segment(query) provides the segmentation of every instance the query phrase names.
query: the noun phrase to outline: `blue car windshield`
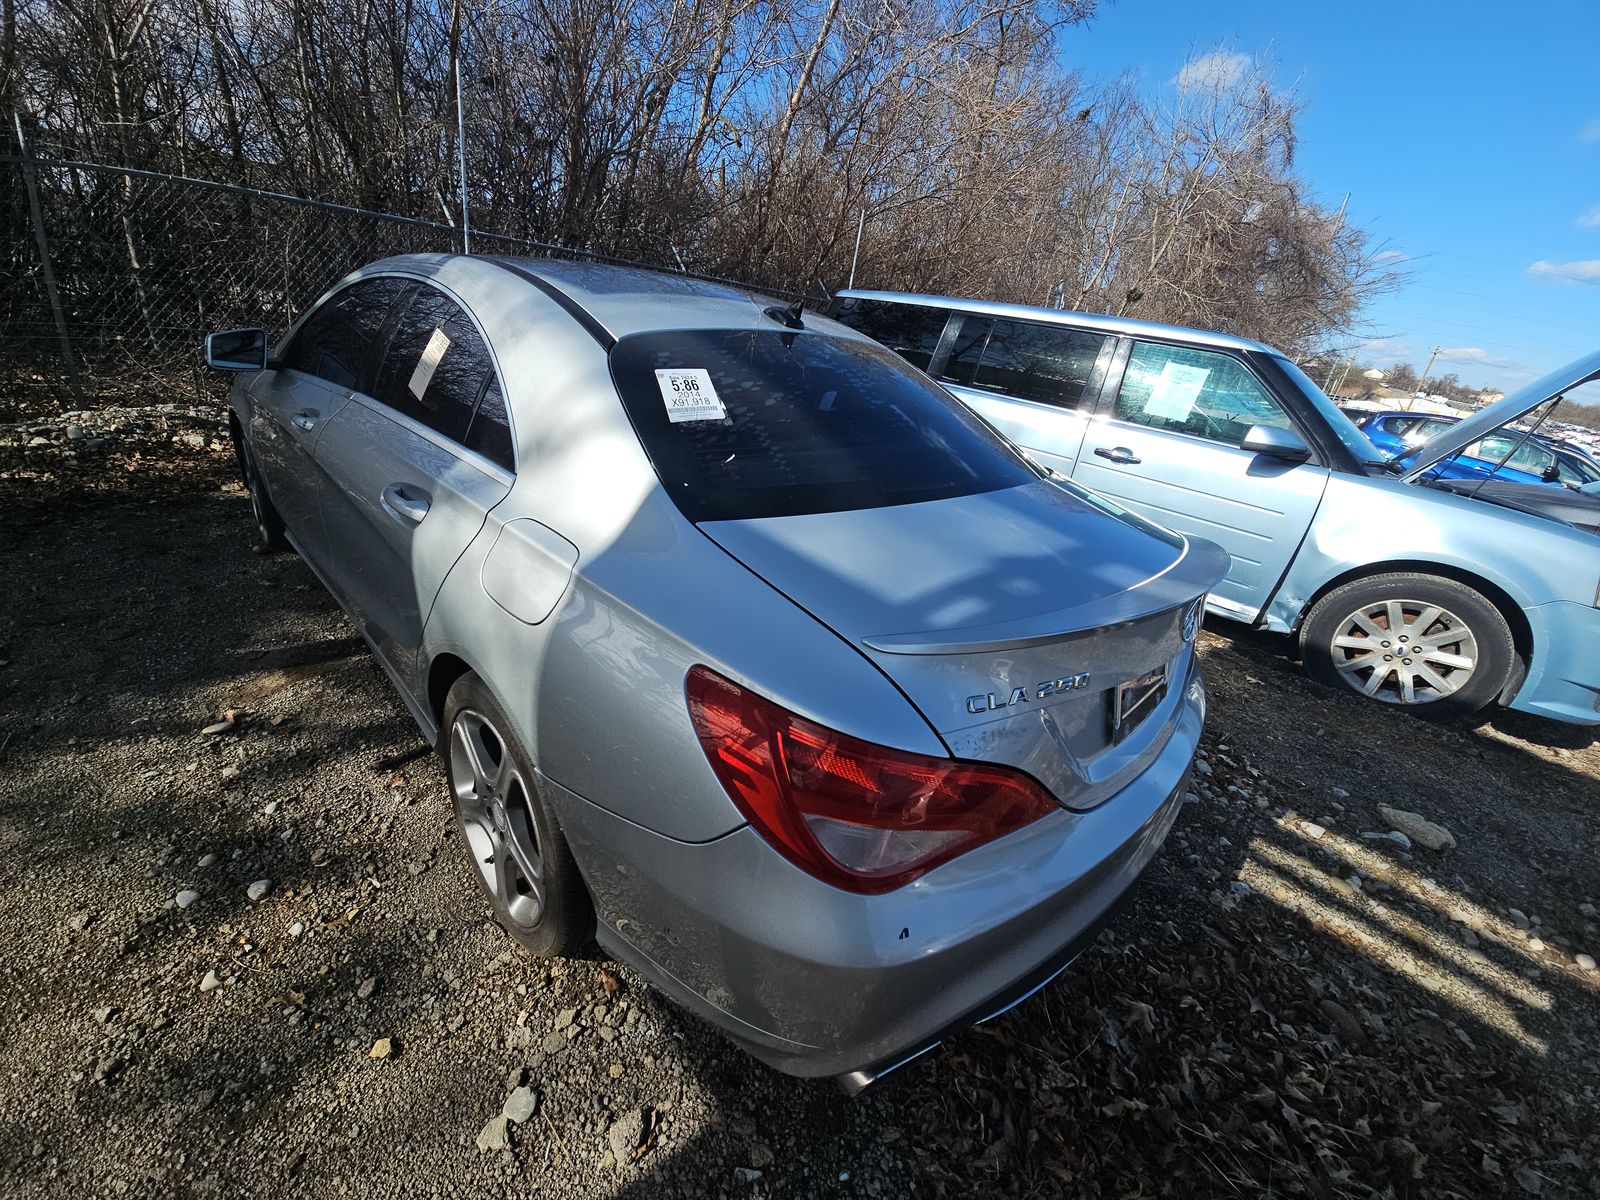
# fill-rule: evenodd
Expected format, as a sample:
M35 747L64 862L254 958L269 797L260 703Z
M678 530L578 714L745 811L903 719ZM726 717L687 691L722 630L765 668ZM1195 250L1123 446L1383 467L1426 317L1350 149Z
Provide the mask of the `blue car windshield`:
M1389 457L1377 448L1366 435L1296 364L1282 354L1274 353L1269 356L1275 365L1298 387L1308 401L1323 419L1327 427L1356 459L1364 463L1379 464L1387 462Z

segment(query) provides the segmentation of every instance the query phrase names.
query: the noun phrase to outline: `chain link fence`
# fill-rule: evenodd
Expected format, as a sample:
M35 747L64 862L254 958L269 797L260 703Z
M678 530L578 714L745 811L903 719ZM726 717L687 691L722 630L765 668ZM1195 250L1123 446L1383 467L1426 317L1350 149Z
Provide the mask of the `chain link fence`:
M7 201L0 222L7 267L0 286L0 420L110 402L133 403L221 396L223 384L204 368L201 351L204 332L255 325L278 335L333 281L361 264L398 253L461 251L461 233L451 225L148 171L56 159L0 157ZM479 253L573 257L625 262L606 255L473 230L472 250Z

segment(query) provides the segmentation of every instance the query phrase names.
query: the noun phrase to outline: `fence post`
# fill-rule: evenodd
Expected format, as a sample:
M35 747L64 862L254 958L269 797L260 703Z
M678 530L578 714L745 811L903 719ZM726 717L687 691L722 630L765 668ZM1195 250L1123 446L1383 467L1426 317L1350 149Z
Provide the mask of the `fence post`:
M20 114L14 112L14 120L25 184L29 200L33 230L41 262L42 279L51 309L67 374L69 389L74 398L81 401L83 392L69 332L56 283L38 189L33 160L24 135Z

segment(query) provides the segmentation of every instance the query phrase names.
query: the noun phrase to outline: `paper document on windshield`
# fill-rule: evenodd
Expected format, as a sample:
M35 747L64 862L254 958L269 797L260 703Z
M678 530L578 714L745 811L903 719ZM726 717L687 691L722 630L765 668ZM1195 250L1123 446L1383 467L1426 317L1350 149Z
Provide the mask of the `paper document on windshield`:
M1145 405L1146 415L1179 422L1187 421L1210 374L1210 370L1169 361L1164 366Z

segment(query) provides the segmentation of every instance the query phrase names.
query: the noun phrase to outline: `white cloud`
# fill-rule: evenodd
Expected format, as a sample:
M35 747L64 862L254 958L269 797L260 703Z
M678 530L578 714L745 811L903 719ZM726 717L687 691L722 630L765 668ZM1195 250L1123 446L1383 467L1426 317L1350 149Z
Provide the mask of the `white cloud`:
M1373 263L1380 265L1388 265L1408 261L1410 256L1403 252L1396 250L1387 250L1374 255Z
M1533 263L1527 269L1528 274L1542 278L1565 282L1600 283L1600 259L1590 260L1562 261L1540 260Z
M1515 361L1501 356L1492 355L1481 347L1441 348L1438 356L1441 361L1473 363L1500 368L1510 368L1516 366Z
M1380 337L1367 340L1358 347L1357 356L1364 361L1369 361L1380 366L1392 366L1403 362L1414 361L1417 357L1413 348L1405 342L1393 337Z
M1191 60L1184 65L1173 80L1182 91L1209 89L1222 90L1236 85L1254 65L1250 55L1220 49Z
M1596 118L1587 122L1580 130L1578 136L1580 141L1589 142L1600 142L1600 118Z
M1579 227L1592 229L1600 228L1600 204L1579 216L1576 223Z

